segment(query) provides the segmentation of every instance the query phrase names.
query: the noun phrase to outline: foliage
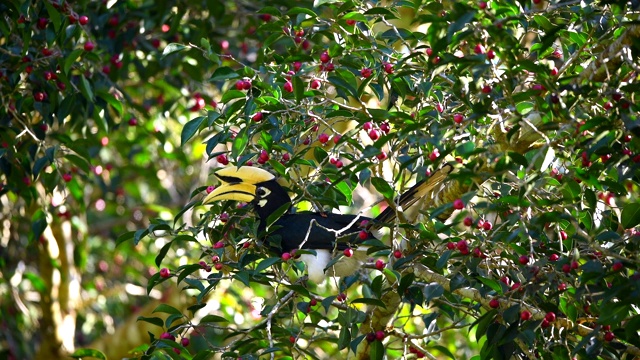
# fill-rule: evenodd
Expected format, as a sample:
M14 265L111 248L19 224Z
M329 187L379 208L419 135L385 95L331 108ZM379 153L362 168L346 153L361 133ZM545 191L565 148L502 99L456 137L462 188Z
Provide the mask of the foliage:
M78 312L75 339L42 337L41 349L83 347L74 356L99 356L114 349L89 350L94 340L129 316L150 325L149 336L127 349L142 358L206 358L212 354L232 358L395 358L431 356L438 358L544 358L640 356L638 298L638 164L640 160L636 92L639 73L636 3L553 1L436 2L282 1L245 2L203 1L32 3L13 0L1 5L0 44L0 197L3 219L0 289L3 330L2 351L15 358L38 356L27 346L37 332L33 317L40 317L46 329L63 328L61 320L46 310L61 301L63 316ZM456 170L426 203L420 222L396 221L387 242L374 244L368 268L353 276L316 285L296 281L305 270L296 259L286 261L264 250L250 206L224 203L202 208L201 199L214 185L210 167L252 165L269 169L287 183L297 207L340 211L380 213L386 201L447 163L456 164ZM130 292L116 298L127 283L145 288L148 293L177 287L189 297L178 304L163 300L148 313L134 311L146 300ZM91 308L81 308L67 289L75 278ZM62 298L47 300L56 285L54 272L62 273ZM380 270L374 264L379 258L386 266Z

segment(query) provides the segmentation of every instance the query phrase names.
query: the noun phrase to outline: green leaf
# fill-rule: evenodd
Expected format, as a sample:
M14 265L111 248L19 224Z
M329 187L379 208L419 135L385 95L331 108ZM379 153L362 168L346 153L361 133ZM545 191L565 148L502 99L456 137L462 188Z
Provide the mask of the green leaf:
M340 330L338 341L337 346L338 344L338 349L341 350L349 346L349 344L351 341L351 335L348 326L342 326Z
M107 359L106 355L98 350L92 349L77 349L73 354L69 355L70 357L78 359L82 359L84 358L91 357L103 360L107 360Z
M98 89L97 91L96 89L96 94L99 98L103 100L113 107L118 113L120 115L122 115L123 111L123 107L121 102L114 96L111 94L103 90Z
M168 252L171 247L172 243L173 242L169 242L165 244L158 253L155 259L155 263L159 268L162 262L162 261Z
M54 27L56 33L60 32L61 26L61 18L60 14L58 10L54 8L50 1L45 1L43 2L47 10L50 19Z
M199 116L187 122L183 128L181 135L181 146L184 146L195 134L199 129L205 119L205 116Z
M210 314L205 316L200 320L200 323L212 323L225 322L229 322L228 320L223 317L215 315Z
M216 81L232 79L239 77L240 75L230 68L225 66L226 67L220 67L216 69L209 80L212 81Z
M232 147L232 157L234 158L238 158L244 151L249 141L249 138L247 132L248 127L244 127L236 136L236 137L233 142Z
M371 180L372 185L373 185L380 194L386 199L393 199L394 195L394 192L390 185L382 178L378 177L372 177Z
M276 263L280 261L280 257L273 257L262 260L256 267L255 270L257 272L262 272Z
M372 360L380 360L384 359L385 353L384 344L380 341L375 341L371 343L370 342L370 347L369 351L370 355L369 359Z
M362 13L358 12L352 12L345 14L343 17L344 20L353 20L363 22L367 22L367 19Z
M246 96L247 95L243 92L238 90L227 90L223 95L221 99L222 104L223 103L227 103L231 100L239 98L245 98Z
M141 321L149 323L155 325L159 327L163 327L164 323L162 319L158 317L149 317L139 316L137 319L137 321Z
M317 14L311 10L306 8L299 7L295 7L291 9L285 13L290 16L300 14L304 14L308 15L313 18L317 18Z
M32 230L32 237L29 238L33 241L38 240L46 228L48 224L46 219L46 215L43 210L39 209L31 216Z
M178 315L182 315L181 311L169 305L165 304L159 304L152 312L152 313L156 313L157 312L171 314Z
M478 277L478 280L495 291L499 294L502 294L503 290L502 291L502 287L499 282L494 280L483 277Z
M129 231L119 236L116 241L116 247L122 243L131 239L133 239L134 235L137 232L135 231Z
M621 222L622 226L626 229L632 228L640 224L640 203L635 202L633 203L629 203L624 205L622 211L621 218Z
M88 101L93 103L95 100L94 94L93 94L91 85L85 76L83 75L81 78L80 85L80 89L82 94L87 100ZM106 132L106 129L102 129L105 130Z
M176 52L178 52L186 49L191 47L182 44L176 43L171 43L167 45L163 51L162 56L164 57Z
M553 29L554 27L551 23L545 16L541 15L534 15L534 19L535 21L543 30L548 31Z

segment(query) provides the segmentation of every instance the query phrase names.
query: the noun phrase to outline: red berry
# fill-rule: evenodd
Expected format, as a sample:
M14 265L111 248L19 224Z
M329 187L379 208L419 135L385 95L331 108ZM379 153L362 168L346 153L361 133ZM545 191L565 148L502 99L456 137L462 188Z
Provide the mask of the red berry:
M492 223L489 221L484 221L482 225L482 228L486 231L490 231L492 228Z
M260 122L263 118L263 113L261 112L257 112L252 116L252 120L255 122Z
M463 224L466 226L472 226L473 222L473 219L470 217L465 217L463 221Z
M461 251L465 249L468 250L468 244L466 240L461 240L457 242L456 247L457 249Z
M340 293L336 298L337 300L342 302L346 300L347 298L346 294L344 293Z
M366 335L366 339L368 342L372 342L376 340L376 338L375 333L371 332Z
M481 1L481 3L480 1L478 5L479 7L479 8L483 10L487 8L487 3L485 1Z
M549 257L549 261L553 261L554 262L558 260L559 259L559 255L557 254L551 254Z
M214 249L218 249L226 247L225 246L225 245L223 241L219 241L214 244Z
M555 321L556 319L556 314L553 312L549 312L545 315L545 319L550 323Z
M495 309L499 307L500 305L499 300L495 298L494 298L490 300L489 305L490 307Z
M369 137L373 140L377 140L380 136L379 131L375 129L371 129L368 133Z
M166 268L162 268L160 271L160 277L165 278L166 278L170 277L170 270Z
M379 330L378 332L377 330L375 334L376 340L381 341L386 337L386 333L385 335L384 331Z
M452 242L448 242L446 245L447 249L450 250L454 250L456 247L456 243Z
M393 252L393 256L397 259L400 259L403 255L401 251L400 250L396 250Z
M528 255L521 255L518 260L521 265L524 265L528 264L529 260L529 259Z
M316 89L320 88L321 84L321 82L319 80L315 79L311 81L310 86L312 89Z
M89 21L89 18L85 15L81 15L83 16L80 16L78 20L81 25L87 25Z
M571 262L571 269L573 270L578 269L580 265L579 264L578 262L574 260L574 261Z
M489 50L487 53L487 58L491 60L495 58L496 56L495 51L493 50Z
M289 339L289 340L293 345L296 341L296 337L294 336L290 336Z
M35 92L33 96L35 101L37 102L41 102L45 100L45 93L43 92L37 91L39 92Z
M567 284L565 283L560 283L558 286L558 291L565 291L567 288Z
M351 19L347 19L346 22L346 24L350 26L354 26L356 24L356 20Z
M329 140L329 135L328 135L325 133L320 133L318 137L318 141L323 144L327 143Z
M548 328L550 325L549 321L547 319L543 319L541 323L541 328Z
M562 270L564 273L568 273L571 272L571 266L568 264L563 264L562 266Z
M460 199L456 199L455 201L454 199L453 205L454 209L459 210L463 209L465 206L464 201Z
M492 89L490 85L485 85L484 87L483 85L482 92L486 94L487 94L491 93Z
M550 70L550 75L553 76L557 76L559 72L557 68L555 67Z
M119 21L119 18L117 14L112 16L111 16L108 21L108 23L109 25L114 27L118 25Z
M373 127L373 123L369 121L363 124L363 129L367 131L371 130Z
M214 268L219 271L223 269L224 265L223 263L219 262L214 265Z
M519 282L514 283L511 287L510 290L516 290L520 288L521 287L521 283Z
M162 339L175 340L175 338L172 334L168 332L165 332L160 335L160 339Z
M288 252L284 252L281 256L281 258L283 261L287 261L291 259L291 254Z
M377 159L383 161L381 160L385 160L387 157L387 156L386 152L383 151L377 155L376 156Z
M427 56L430 56L428 57L432 56L433 52L433 49L431 48L427 48L426 51Z
M615 262L612 266L612 271L613 271L617 272L622 270L624 267L623 263L621 262Z
M485 49L483 45L481 44L477 44L474 48L474 52L477 54L483 54L485 53Z
M320 56L320 61L323 63L327 63L331 60L331 56L325 51Z
M531 313L529 311L525 310L520 313L520 318L522 321L526 321L530 319L531 317Z
M459 124L463 122L464 118L462 114L457 113L457 114L454 115L453 119L455 123Z
M604 334L604 340L608 342L609 342L615 339L615 335L612 332L608 331Z
M89 41L84 44L84 50L88 52L91 52L95 47L95 45L91 42Z
M72 179L72 175L70 173L66 173L62 175L63 180L66 182L70 182Z
M394 71L394 69L393 64L389 63L384 63L383 67L385 72L388 74L392 74Z
M381 270L383 270L385 267L385 262L379 259L378 259L375 264L376 269Z
M436 161L440 154L439 153L438 149L435 149L430 153L429 158L431 162Z
M353 249L349 248L345 248L343 252L344 256L348 257L352 257L353 255Z
M390 124L386 121L381 124L380 125L380 130L386 134L388 134L390 131Z
M132 117L132 118L128 120L128 125L131 126L136 126L137 124L137 119L134 117Z
M283 87L284 91L289 92L289 93L293 92L293 86L291 82L290 81L286 81Z
M435 107L438 112L442 113L444 110L444 108L443 104L442 104L438 102Z
M190 340L187 338L182 338L181 341L181 345L185 347L186 347L190 344Z
M48 19L46 18L39 18L37 21L37 25L38 29L42 29L41 30L45 29L48 23Z
M369 68L365 68L360 71L361 76L365 78L369 78L372 74L372 70Z

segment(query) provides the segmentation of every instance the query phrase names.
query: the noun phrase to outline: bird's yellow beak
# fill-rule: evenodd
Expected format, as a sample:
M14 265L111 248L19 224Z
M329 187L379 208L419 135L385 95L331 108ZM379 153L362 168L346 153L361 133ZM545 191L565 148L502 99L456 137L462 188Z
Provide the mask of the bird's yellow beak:
M246 202L250 202L254 200L256 195L256 184L257 184L275 179L274 175L263 169L246 166L240 167L230 167L222 169L214 174L220 179L221 185L205 197L202 203L207 204L217 201L224 200L232 200Z

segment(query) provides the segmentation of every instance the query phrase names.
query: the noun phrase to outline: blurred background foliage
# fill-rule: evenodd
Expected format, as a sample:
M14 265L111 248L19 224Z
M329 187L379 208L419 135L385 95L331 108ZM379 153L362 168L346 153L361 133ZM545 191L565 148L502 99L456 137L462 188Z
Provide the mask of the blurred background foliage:
M639 30L637 1L304 1L6 1L0 5L0 357L10 359L104 358L385 358L616 358L640 356L638 297L638 168L640 148L637 112ZM367 269L344 281L306 287L294 281L302 274L301 264L269 255L256 239L256 223L249 206L225 203L205 208L198 203L213 185L212 170L229 164L262 166L282 178L299 209L320 209L377 215L392 197L448 162L457 164L457 171L430 196L420 222L395 224L393 240L378 244Z

